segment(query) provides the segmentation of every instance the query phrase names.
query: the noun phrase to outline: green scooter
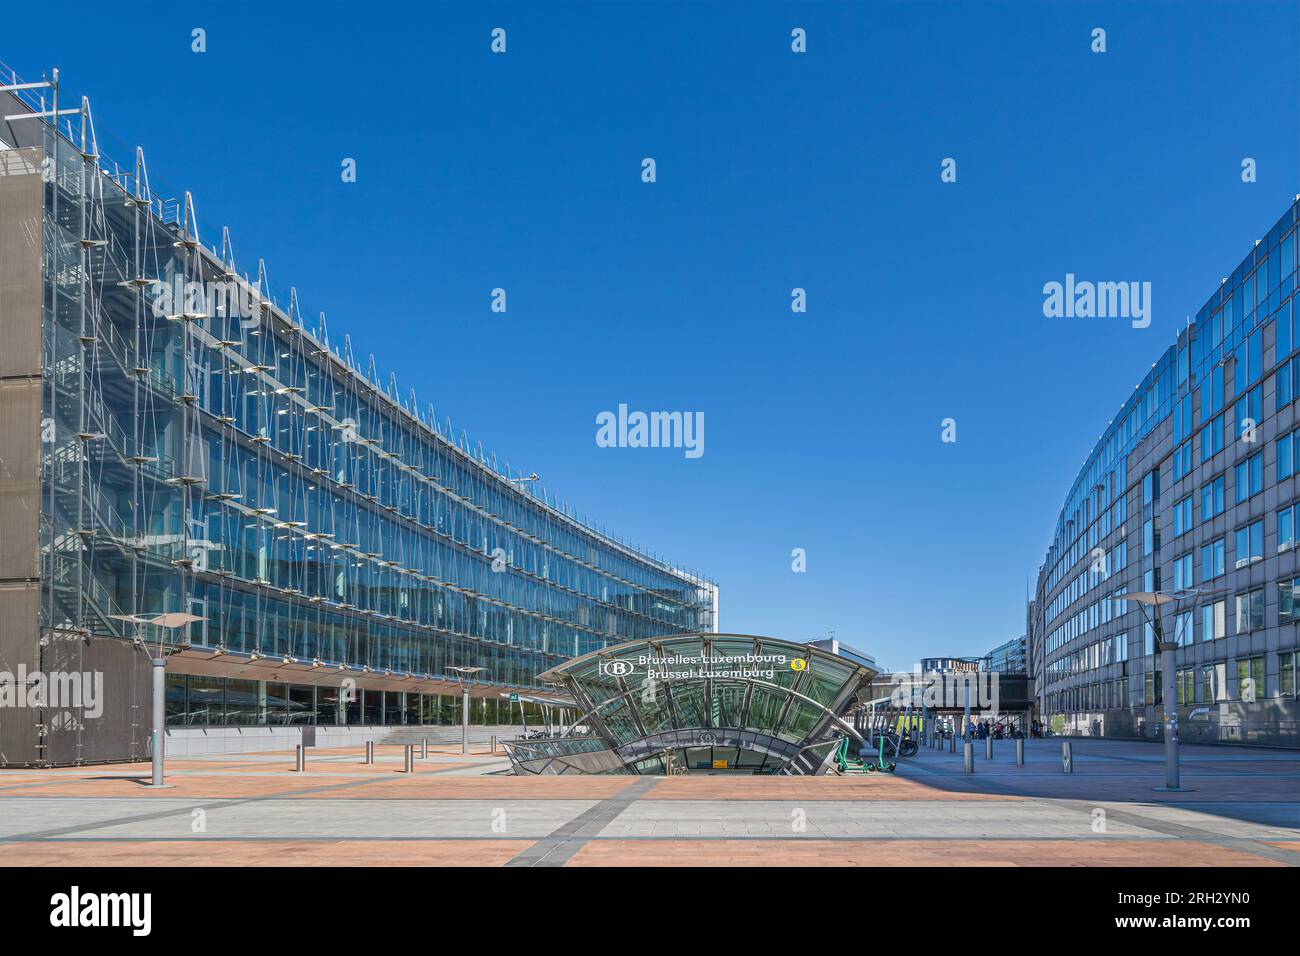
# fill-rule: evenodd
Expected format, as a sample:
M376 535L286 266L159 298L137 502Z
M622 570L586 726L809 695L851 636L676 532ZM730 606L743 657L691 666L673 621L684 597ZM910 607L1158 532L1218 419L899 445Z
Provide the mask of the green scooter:
M896 764L885 762L883 754L884 746L883 736L880 741L879 750L875 761L863 761L860 757L852 762L857 765L855 772L894 772ZM848 737L842 737L835 753L836 770L840 774L850 773L850 750Z
M884 749L885 743L883 735L879 738L879 750L875 762L864 762L863 767L865 772L894 772L896 768L896 764L892 762L886 762L884 756Z

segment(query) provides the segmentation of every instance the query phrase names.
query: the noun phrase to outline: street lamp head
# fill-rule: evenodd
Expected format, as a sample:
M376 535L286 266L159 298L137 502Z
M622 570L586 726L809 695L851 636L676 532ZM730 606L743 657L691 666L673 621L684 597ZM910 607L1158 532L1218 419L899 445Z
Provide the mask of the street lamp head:
M1133 592L1116 596L1121 600L1131 601L1145 606L1160 607L1173 603L1202 598L1219 593L1217 590L1209 590L1194 588L1182 588L1165 591L1151 592L1147 591Z
M1164 592L1133 592L1118 596L1122 600L1132 602L1147 606L1160 606L1172 603L1178 599Z

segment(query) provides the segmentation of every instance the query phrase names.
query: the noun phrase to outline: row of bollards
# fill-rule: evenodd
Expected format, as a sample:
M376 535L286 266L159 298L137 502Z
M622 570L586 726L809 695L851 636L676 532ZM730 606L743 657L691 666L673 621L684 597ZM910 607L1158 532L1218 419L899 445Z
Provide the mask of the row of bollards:
M1062 763L1062 772L1073 774L1072 741L1062 741L1061 759ZM967 739L964 743L964 773L974 773L973 743ZM1019 737L1015 739L1015 766L1025 766L1025 743L1024 738ZM993 737L986 737L986 758L993 759ZM955 747L955 735L952 739Z

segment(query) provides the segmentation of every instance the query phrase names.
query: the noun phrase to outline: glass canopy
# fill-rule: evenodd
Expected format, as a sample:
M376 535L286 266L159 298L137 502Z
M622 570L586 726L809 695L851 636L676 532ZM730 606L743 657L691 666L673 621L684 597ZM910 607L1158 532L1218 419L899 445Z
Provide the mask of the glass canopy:
M538 675L540 682L559 686L579 704L584 716L564 735L544 740L517 741L506 745L518 773L624 773L661 774L678 770L763 773L813 773L822 765L827 742L856 732L840 719L876 674L872 669L809 645L756 636L703 633L621 643L571 660Z

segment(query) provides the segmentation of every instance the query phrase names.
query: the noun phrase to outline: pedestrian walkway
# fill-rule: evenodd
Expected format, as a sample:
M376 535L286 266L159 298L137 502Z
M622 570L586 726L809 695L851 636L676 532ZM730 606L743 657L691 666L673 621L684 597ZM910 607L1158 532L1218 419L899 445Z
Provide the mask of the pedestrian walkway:
M824 777L684 776L665 778L626 776L515 777L503 755L438 747L405 774L402 747L377 747L375 763L366 764L363 750L309 751L306 772L295 772L293 753L176 758L168 762L168 789L149 790L147 763L57 770L0 772L0 845L10 865L507 865L916 865L1283 866L1300 864L1300 753L1200 746L1184 748L1183 781L1193 792L1163 795L1151 789L1163 781L1162 750L1152 743L1074 740L1074 774L1060 772L1060 740L1026 740L1026 765L1015 766L1013 741L995 741L993 761L977 756L975 774L963 774L961 753L923 749L916 757L899 761L897 772Z

